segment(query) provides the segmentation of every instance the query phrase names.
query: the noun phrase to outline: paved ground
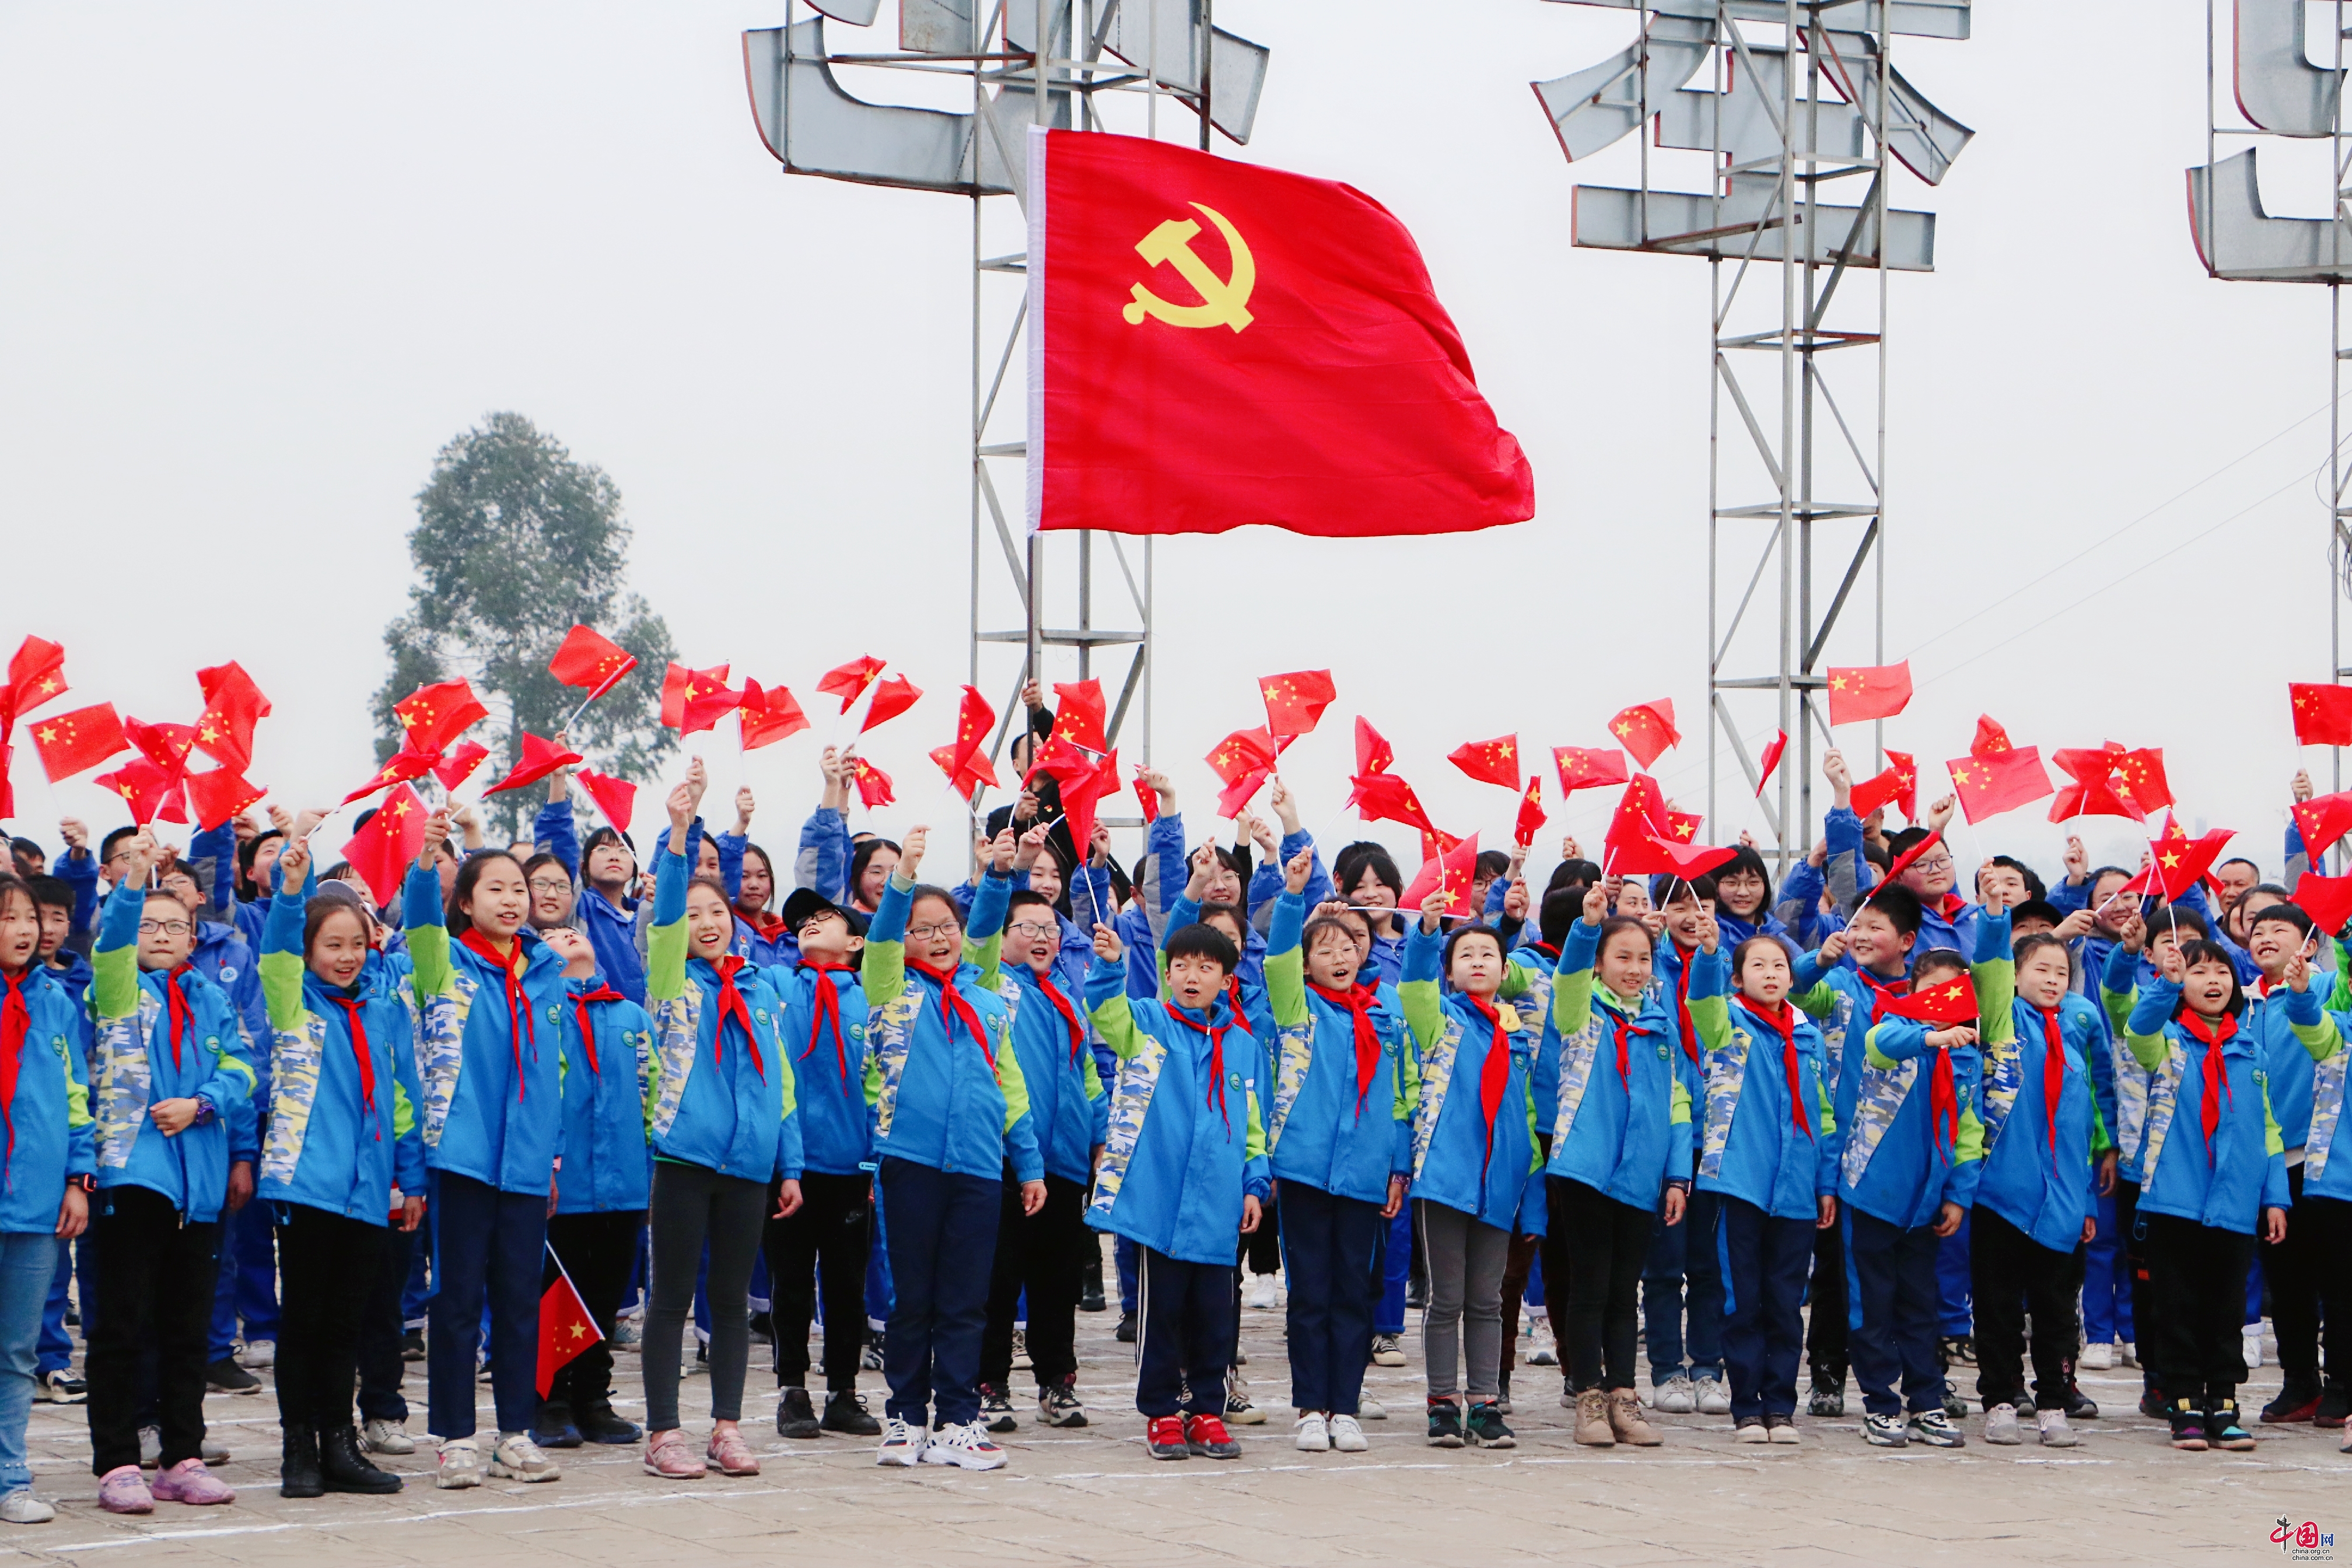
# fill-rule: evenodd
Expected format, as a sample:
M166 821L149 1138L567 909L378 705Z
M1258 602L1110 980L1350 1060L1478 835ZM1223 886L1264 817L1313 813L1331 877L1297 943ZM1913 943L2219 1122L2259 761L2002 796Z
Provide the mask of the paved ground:
M199 1510L169 1504L138 1521L99 1513L79 1409L37 1405L31 1435L41 1491L62 1503L57 1522L0 1534L0 1552L81 1564L643 1564L677 1563L706 1544L738 1563L926 1564L1458 1563L2248 1563L2286 1560L2269 1537L2281 1514L2338 1533L2352 1562L2352 1456L2338 1456L2336 1434L2293 1427L2249 1455L2177 1455L2133 1408L2137 1373L2086 1374L2085 1387L2107 1411L2073 1451L1982 1447L1954 1453L1866 1450L1855 1421L1802 1421L1803 1447L1763 1451L1733 1446L1727 1418L1664 1417L1666 1447L1649 1452L1581 1450L1569 1441L1551 1370L1520 1369L1516 1451L1440 1451L1422 1441L1418 1348L1406 1368L1373 1370L1369 1391L1392 1409L1364 1456L1304 1455L1290 1447L1286 1420L1237 1429L1246 1451L1238 1462L1154 1463L1144 1455L1131 1401L1131 1365L1108 1313L1081 1317L1082 1385L1097 1420L1085 1433L1046 1433L1024 1417L1008 1469L992 1474L877 1468L868 1446L831 1439L786 1445L767 1422L762 1373L753 1372L763 1476L677 1485L642 1474L634 1450L583 1449L565 1454L560 1483L444 1493L429 1485L430 1453L397 1464L415 1478L397 1498L281 1501L275 1492L277 1434L273 1396L211 1398L212 1430L235 1454L222 1472L242 1493L235 1507ZM1285 1389L1279 1311L1248 1311L1244 1328L1256 1396L1277 1407ZM708 1409L704 1382L688 1379L684 1407ZM2268 1369L2247 1393L2256 1405L2276 1385ZM423 1367L412 1364L409 1394L422 1406ZM635 1357L623 1357L624 1390L636 1382Z

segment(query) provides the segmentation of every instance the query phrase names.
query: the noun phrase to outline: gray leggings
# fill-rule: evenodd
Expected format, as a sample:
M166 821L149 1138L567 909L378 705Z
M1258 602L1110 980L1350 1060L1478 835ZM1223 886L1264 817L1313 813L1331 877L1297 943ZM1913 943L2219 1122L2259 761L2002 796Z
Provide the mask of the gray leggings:
M691 1312L707 1240L709 1249L707 1285L710 1321L709 1369L712 1418L740 1420L749 1348L748 1287L766 1215L766 1184L720 1174L698 1164L656 1161L648 1220L652 1244L650 1301L643 1333L642 1362L649 1431L661 1432L679 1427L678 1392L685 1322Z
M1451 1397L1460 1392L1456 1368L1466 1360L1467 1392L1473 1403L1495 1399L1498 1394L1502 1343L1501 1288L1511 1236L1457 1209L1418 1198L1414 1203L1429 1277L1429 1304L1423 1317L1423 1334L1428 1393L1432 1398Z

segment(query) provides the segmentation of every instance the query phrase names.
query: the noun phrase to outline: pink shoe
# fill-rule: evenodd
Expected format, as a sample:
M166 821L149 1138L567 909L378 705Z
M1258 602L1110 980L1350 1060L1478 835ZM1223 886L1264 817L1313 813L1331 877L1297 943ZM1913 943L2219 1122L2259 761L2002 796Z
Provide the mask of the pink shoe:
M233 1489L210 1473L201 1458L189 1458L161 1472L153 1483L152 1496L156 1500L176 1501L194 1507L233 1503L237 1494Z
M707 1458L718 1465L722 1473L729 1476L755 1476L761 1472L761 1461L738 1432L731 1432L722 1436L714 1434L707 1451Z
M137 1464L116 1467L101 1479L99 1495L100 1505L104 1511L121 1514L148 1514L152 1512L154 1500Z
M702 1460L695 1457L682 1432L673 1431L651 1435L642 1465L647 1473L667 1479L698 1479L707 1475L707 1468Z

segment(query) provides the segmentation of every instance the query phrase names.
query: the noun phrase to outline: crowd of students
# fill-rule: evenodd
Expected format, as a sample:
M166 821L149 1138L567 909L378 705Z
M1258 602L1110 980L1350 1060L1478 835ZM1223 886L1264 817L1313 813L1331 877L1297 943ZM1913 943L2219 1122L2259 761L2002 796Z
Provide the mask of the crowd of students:
M1192 847L1164 775L1141 858L1121 867L1103 828L1077 846L1047 778L989 817L961 886L923 881L929 830L892 842L849 828L851 754L826 750L824 795L781 878L740 792L732 832L706 831L700 761L671 792L649 868L619 828L578 832L569 773L553 773L529 841L492 847L471 810L434 812L397 897L380 908L352 869L315 864L312 812L227 824L173 854L144 828L63 826L57 861L23 838L0 885L0 1522L46 1521L25 1452L32 1401L85 1402L102 1509L230 1503L203 1419L206 1390L257 1391L250 1364L275 1364L285 1496L399 1490L375 1457L414 1453L401 1368L423 1356L437 1487L559 1479L551 1447L639 1445L646 1471L674 1479L760 1471L740 1426L755 1323L772 1345L782 1436L871 1438L882 1465L999 1468L1022 1354L1045 1426L1085 1426L1075 1314L1102 1305L1105 1233L1151 1456L1237 1458L1229 1422L1264 1420L1237 1364L1240 1314L1281 1279L1296 1447L1362 1452L1367 1364L1401 1365L1409 1278L1422 1296L1428 1441L1507 1449L1517 1321L1542 1290L1578 1444L1658 1446L1657 1414L1728 1415L1738 1443L1797 1444L1800 1369L1812 1416L1842 1415L1851 1374L1872 1446L1964 1446L1958 1367L1973 1363L1983 1442L2076 1443L2077 1367L2136 1363L2175 1447L2249 1448L2242 1330L2267 1295L2285 1385L2260 1420L2345 1425L2352 1373L2320 1360L2326 1302L2352 1302L2352 1164L2328 1159L2344 1101L2352 995L2342 946L2244 859L2167 905L2072 847L2057 881L1996 856L1961 893L1941 802L1899 833L1855 815L1837 753L1821 845L1780 888L1748 845L1709 876L1622 879L1567 846L1546 880L1517 852L1481 857L1466 919L1439 891L1411 910L1393 859L1369 841L1323 859L1277 778L1265 821ZM541 1290L568 1279L604 1338L539 1385ZM709 1373L709 1426L689 1434L679 1396L689 1320ZM645 1429L614 1411L613 1344L641 1346ZM878 1419L856 1387L877 1361L889 1390ZM68 1300L83 1313L84 1377L73 1375ZM480 1377L488 1378L497 1430L476 1431ZM1052 723L1034 708L1014 768Z

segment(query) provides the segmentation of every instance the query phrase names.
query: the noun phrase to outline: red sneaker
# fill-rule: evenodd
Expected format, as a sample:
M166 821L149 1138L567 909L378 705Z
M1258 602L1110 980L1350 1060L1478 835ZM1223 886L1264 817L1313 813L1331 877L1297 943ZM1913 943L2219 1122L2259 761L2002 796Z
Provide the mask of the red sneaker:
M1181 1417L1171 1415L1149 1419L1147 1430L1147 1448L1154 1459L1179 1460L1188 1458L1190 1450L1187 1444L1184 1424Z
M1215 1415L1193 1415L1184 1420L1182 1431L1189 1452L1193 1455L1221 1459L1239 1458L1241 1454L1240 1446L1231 1436L1222 1419Z

